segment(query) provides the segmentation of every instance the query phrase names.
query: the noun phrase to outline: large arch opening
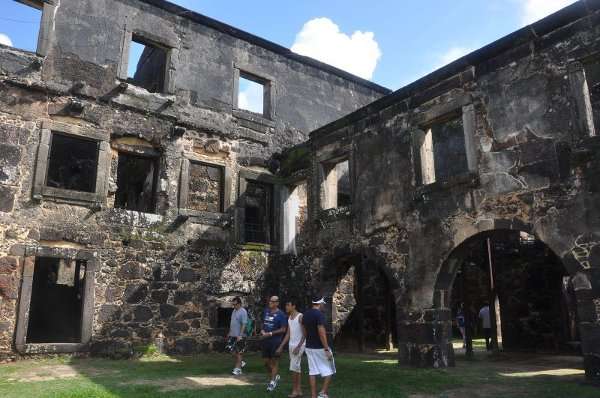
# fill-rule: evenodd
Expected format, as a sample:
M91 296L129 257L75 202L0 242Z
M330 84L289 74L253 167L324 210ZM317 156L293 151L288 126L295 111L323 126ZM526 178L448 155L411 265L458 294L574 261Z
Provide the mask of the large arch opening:
M452 321L453 346L457 357L483 354L487 351L515 353L519 352L545 354L580 354L581 347L578 326L576 301L572 278L573 271L566 268L559 257L543 242L527 232L519 230L497 229L476 234L463 242L452 251L444 263L436 285L437 308L445 312Z
M331 336L334 346L339 350L361 352L379 350L392 350L397 340L396 309L394 290L396 286L393 279L388 274L382 263L365 253L353 253L336 257L328 261L322 280L322 288L326 296L330 297L329 306Z

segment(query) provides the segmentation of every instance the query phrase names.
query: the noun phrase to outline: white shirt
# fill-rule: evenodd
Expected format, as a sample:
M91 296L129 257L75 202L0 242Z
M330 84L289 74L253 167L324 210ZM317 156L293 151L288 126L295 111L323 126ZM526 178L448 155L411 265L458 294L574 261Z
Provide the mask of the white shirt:
M289 346L293 349L295 349L301 341L303 337L302 325L300 322L302 318L302 313L297 313L294 319L288 317L288 326L290 333Z
M482 307L479 313L479 317L482 321L484 330L485 329L490 329L491 327L490 313L490 309L487 305L483 307Z

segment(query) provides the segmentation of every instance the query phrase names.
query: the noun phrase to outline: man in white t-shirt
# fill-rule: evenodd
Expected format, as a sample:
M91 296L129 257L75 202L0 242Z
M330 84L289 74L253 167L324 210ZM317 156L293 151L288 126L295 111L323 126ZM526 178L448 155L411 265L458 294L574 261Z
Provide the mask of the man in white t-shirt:
M491 327L490 310L489 306L486 302L479 312L479 318L481 319L483 328L486 346L486 350L490 351L491 347Z
M302 357L305 351L305 338L302 327L302 313L297 311L297 301L293 299L289 299L286 303L285 309L288 315L288 326L287 331L282 342L277 350L278 354L281 354L286 344L289 344L290 370L292 372L293 386L292 393L287 397L294 398L302 396L301 385L301 365Z

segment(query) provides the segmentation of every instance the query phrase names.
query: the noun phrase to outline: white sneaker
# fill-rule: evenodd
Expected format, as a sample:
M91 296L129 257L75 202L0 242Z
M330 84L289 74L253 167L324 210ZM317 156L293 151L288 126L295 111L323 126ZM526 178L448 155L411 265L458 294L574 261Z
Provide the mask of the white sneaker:
M244 361L241 362L241 366L242 370L246 365L246 362Z
M326 394L322 392L319 392L318 397L319 398L328 398L330 397Z
M234 368L232 372L232 375L237 376L243 375L242 374L242 369L238 368Z
M280 379L280 375L276 375L275 378L276 379L271 380L269 384L268 383L267 391L270 392L274 391L276 388Z

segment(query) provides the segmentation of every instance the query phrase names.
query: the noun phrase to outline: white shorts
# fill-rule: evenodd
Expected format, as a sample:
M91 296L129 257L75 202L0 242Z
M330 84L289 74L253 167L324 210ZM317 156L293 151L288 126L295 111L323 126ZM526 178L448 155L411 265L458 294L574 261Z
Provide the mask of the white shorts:
M302 357L305 351L305 346L302 346L297 356L292 353L296 346L294 345L295 346L290 345L289 347L290 365L290 371L293 372L297 373L301 373L301 365Z
M309 374L311 376L315 376L319 375L322 377L327 377L332 375L336 373L334 358L328 359L324 349L312 349L306 348L307 360L308 358Z

